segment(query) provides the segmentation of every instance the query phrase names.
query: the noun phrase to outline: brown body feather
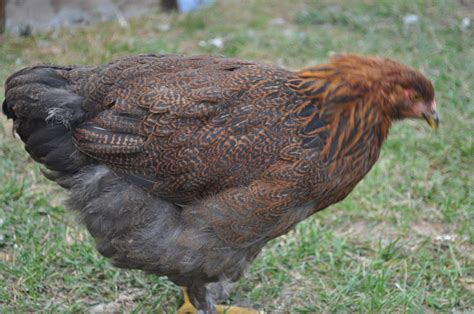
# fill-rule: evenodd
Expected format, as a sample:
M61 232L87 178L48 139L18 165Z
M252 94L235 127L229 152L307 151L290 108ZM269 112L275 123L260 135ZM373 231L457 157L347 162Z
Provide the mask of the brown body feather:
M33 67L14 74L6 83L5 113L15 120L15 127L33 158L53 171L48 176L72 191L72 207L80 211L90 232L97 240L99 250L121 267L139 268L161 275L167 275L177 283L190 287L192 302L202 309L212 311L212 304L205 300L205 283L227 279L235 280L268 240L287 232L297 223L315 212L343 199L367 173L375 163L393 120L405 116L400 92L414 90L428 101L435 99L431 83L419 73L393 61L376 57L336 56L329 63L295 72L251 62L211 56L184 57L151 55L126 58L100 67Z

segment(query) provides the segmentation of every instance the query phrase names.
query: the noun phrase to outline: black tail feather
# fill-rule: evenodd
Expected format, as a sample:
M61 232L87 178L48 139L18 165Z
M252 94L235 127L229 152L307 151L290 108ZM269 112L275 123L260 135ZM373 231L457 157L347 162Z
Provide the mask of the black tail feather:
M21 70L8 78L6 84L5 99L2 106L4 114L15 121L14 126L15 130L25 144L25 148L34 160L43 164L50 170L56 173L57 178L76 173L86 162L87 158L78 151L72 141L72 133L71 129L85 119L86 114L82 107L84 98L74 92L66 79L62 74L69 69L65 68L42 66L37 66Z
M7 117L9 119L17 119L17 118L13 110L8 106L6 98L3 102L2 108L3 112Z

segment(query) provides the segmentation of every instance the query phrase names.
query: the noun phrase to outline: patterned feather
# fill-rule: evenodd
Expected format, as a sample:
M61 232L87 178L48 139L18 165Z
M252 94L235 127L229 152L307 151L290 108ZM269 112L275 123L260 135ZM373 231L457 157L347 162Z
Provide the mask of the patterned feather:
M98 67L35 66L15 73L6 81L6 99L2 107L6 115L15 120L14 127L21 137L30 155L49 169L48 177L71 190L71 207L81 212L85 224L96 240L99 251L120 267L139 268L160 275L166 275L176 283L189 287L192 301L200 309L209 310L213 307L206 298L205 287L208 282L238 279L247 264L252 261L267 241L287 232L297 223L314 213L345 198L376 162L392 121L403 118L425 118L432 126L438 126L433 89L430 81L417 71L389 59L351 55L334 56L328 63L294 72L268 65L228 58L209 56L190 57L142 55L123 59Z

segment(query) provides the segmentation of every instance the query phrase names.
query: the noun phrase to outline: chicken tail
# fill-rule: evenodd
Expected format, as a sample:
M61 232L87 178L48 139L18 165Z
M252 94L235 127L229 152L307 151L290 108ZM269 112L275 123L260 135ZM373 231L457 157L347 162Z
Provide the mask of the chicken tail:
M84 98L74 92L69 83L61 74L73 68L42 65L26 68L15 73L7 79L5 87L5 99L2 106L4 114L9 118L14 120L14 129L25 144L25 148L32 158L46 166L51 171L46 176L61 184L60 178L77 172L86 162L86 157L77 150L72 140L72 129L86 118L86 113L83 109Z

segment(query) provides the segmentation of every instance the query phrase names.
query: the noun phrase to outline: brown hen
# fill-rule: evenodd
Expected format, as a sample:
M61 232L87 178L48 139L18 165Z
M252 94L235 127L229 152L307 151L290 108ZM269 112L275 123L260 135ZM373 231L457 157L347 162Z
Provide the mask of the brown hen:
M14 121L14 127L32 158L46 166L46 175L71 192L70 207L78 211L97 244L98 250L120 267L141 269L167 278L187 288L192 304L203 312L212 313L216 309L207 291L208 283L238 280L247 265L255 258L267 241L285 233L303 219L345 198L376 162L393 120L405 118L425 118L432 127L438 127L433 85L419 72L389 59L351 55L334 56L329 63L293 72L267 65L222 57L200 56L195 57L142 55L123 59L98 67L40 65L24 69L12 75L7 81L3 112Z

